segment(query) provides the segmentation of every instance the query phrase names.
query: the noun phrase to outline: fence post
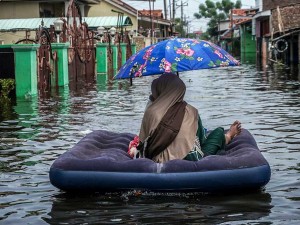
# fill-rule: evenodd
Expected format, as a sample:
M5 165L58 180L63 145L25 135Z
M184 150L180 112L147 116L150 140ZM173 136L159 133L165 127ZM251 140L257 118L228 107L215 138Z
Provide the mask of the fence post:
M127 44L128 43L120 43L121 50L122 54L122 59L121 64L124 65L126 61L126 52L127 48L126 50Z
M137 44L133 43L131 44L132 54L133 56L136 52L136 45Z
M68 49L70 45L69 43L51 43L52 50L57 52L57 56L58 76L58 86L65 86L69 84L68 69Z
M112 61L113 75L115 75L118 69L118 46L114 44L111 45L112 53Z
M96 51L97 69L97 74L107 74L108 70L107 61L107 51L108 43L97 43L96 46Z
M37 90L37 49L38 49L40 45L38 44L19 44L15 45L12 45L15 55L15 72L16 92L16 96L19 97L23 97L27 95L37 95L38 91Z

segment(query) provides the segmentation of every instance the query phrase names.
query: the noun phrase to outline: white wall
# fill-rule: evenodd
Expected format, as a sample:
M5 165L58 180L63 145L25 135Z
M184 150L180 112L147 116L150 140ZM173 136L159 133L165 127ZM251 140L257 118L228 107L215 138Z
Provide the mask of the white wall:
M220 28L217 30L221 31L224 31L228 29L229 29L230 21L221 21L218 28Z
M260 9L258 10L261 11L262 11L263 5L263 0L255 0L255 7Z

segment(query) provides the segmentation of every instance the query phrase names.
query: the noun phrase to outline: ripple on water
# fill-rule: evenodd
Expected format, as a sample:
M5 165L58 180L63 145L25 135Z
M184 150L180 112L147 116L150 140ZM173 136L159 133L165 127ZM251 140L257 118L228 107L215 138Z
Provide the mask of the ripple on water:
M64 193L51 185L49 179L49 169L55 159L73 146L90 131L101 129L122 132L138 133L145 106L150 93L150 83L156 77L146 77L133 80L133 86L129 86L127 81L122 81L123 88L119 89L117 84L108 88L99 85L91 88L82 88L77 92L64 91L53 97L31 101L18 100L14 107L16 117L5 121L0 121L0 127L5 125L6 132L0 132L0 165L0 224L113 224L119 223L130 224L153 224L158 223L181 224L271 224L300 223L299 212L299 178L300 156L299 150L300 128L299 110L300 112L300 82L284 74L271 71L257 71L255 67L245 65L237 68L185 72L180 74L187 87L186 100L198 109L205 126L210 129L220 126L228 127L234 120L239 119L255 138L259 147L270 164L272 171L271 180L263 191L256 193L248 193L228 195L213 195L173 193L156 193L136 191L119 193L102 194Z

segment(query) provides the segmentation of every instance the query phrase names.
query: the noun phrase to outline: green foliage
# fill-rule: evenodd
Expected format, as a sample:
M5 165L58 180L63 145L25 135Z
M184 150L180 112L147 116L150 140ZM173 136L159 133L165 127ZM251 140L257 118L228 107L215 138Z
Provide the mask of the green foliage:
M190 38L192 38L195 39L197 37L195 33L190 33L186 34L189 35L186 37Z
M9 93L13 90L15 89L15 80L13 79L0 79L0 96L7 97L8 97Z
M180 35L180 37L184 37L186 36L186 32L184 28L184 26L188 25L184 22L186 21L181 21L181 19L179 18L175 18L175 25L176 23L175 27L175 31L179 33Z
M210 40L210 35L206 32L204 32L201 36L201 38L199 39L206 40Z
M10 92L15 89L15 84L14 79L0 79L0 122L3 120L7 120L11 118L14 112L13 111L11 100L11 99L9 96Z
M194 17L198 19L205 18L211 19L210 20L207 25L208 25L207 33L211 36L216 36L217 34L217 26L220 20L221 21L229 18L231 9L236 8L241 8L242 4L241 5L241 0L237 0L235 3L230 1L231 0L223 0L216 2L215 2L211 0L206 0L204 4L200 4L199 7L199 13L194 13Z

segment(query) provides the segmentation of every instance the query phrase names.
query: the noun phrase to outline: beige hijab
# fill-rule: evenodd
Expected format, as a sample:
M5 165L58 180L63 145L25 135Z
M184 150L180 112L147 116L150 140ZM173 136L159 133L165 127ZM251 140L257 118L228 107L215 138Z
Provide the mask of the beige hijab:
M147 105L142 122L139 137L140 141L144 141L153 132L168 109L172 106L177 102L183 101L184 95L185 95L186 87L182 80L178 76L174 74L164 74L152 81L151 89L153 101ZM183 159L190 151L193 147L195 142L196 134L198 127L198 112L195 108L188 104L186 107L185 113L181 127L179 132L175 139L163 152L156 156L153 160L160 163L168 161L174 159Z

